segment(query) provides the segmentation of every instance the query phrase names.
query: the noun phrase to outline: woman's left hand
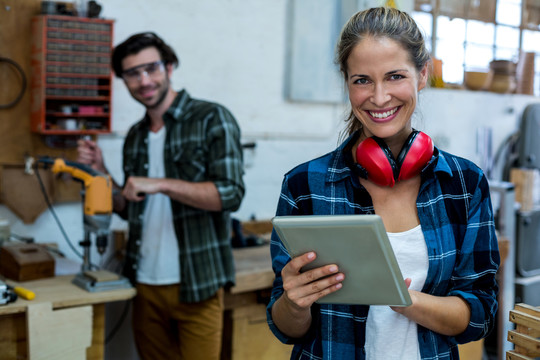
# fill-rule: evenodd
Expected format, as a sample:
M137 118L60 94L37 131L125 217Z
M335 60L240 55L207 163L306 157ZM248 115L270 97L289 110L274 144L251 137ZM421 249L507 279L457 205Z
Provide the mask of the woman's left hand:
M455 336L460 334L467 329L470 318L470 308L467 302L460 297L456 296L436 296L412 290L409 290L412 304L406 307L396 307L392 306L391 309L399 313L420 325L440 334L450 336ZM404 280L409 289L412 280L408 278Z
M408 307L402 306L390 306L392 310L393 310L401 314L404 314L404 309ZM409 278L404 279L406 287L409 289L413 279ZM411 298L411 305L408 306L412 306L413 303L414 305L414 292L416 292L412 290L408 290Z

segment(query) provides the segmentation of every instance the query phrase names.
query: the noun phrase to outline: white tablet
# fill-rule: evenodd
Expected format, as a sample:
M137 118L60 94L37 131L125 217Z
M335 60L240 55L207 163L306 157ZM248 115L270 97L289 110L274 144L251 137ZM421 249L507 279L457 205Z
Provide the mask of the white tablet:
M272 219L275 230L291 256L295 257L312 250L317 254L316 260L304 267L302 271L330 264L337 264L340 271L346 275L341 289L320 299L317 303L406 306L411 305L411 300L381 218L377 215L311 215L309 216L277 216Z

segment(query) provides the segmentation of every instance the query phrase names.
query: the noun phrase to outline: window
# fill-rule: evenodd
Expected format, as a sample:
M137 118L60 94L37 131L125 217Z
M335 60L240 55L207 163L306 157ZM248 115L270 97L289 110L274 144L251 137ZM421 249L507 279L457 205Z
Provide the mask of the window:
M538 45L540 41L540 0L416 0L412 15L424 32L428 43L428 48L435 57L443 60L443 80L448 83L462 84L464 71L469 68L488 69L491 60L508 60L518 63L522 52L535 52L534 94L540 96L540 49Z

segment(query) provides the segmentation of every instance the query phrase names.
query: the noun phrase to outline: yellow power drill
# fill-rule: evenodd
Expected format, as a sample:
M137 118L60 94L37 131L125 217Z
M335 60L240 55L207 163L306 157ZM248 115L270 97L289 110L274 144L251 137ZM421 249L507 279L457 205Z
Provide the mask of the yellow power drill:
M64 160L60 158L40 157L37 162L52 165L51 169L53 173L69 173L73 178L82 182L83 186L82 196L84 209L83 213L83 221L85 233L85 240L80 244L87 249L90 245L90 233L96 234L96 246L99 253L103 254L106 249L110 223L112 218L113 206L112 194L113 184L112 180L110 176L97 171L86 165L76 162Z

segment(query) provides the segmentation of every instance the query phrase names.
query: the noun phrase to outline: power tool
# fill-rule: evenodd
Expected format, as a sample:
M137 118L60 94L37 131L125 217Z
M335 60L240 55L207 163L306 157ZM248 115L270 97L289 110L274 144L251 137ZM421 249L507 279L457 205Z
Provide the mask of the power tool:
M63 172L68 173L74 178L82 182L83 186L82 194L83 202L83 222L85 235L85 239L81 244L84 248L89 248L91 244L91 235L95 233L96 239L96 246L99 253L103 254L106 249L113 209L112 195L113 183L110 176L99 172L86 165L80 163L64 160L60 158L53 159L49 157L40 157L37 162L52 165L51 170L54 174ZM84 270L89 270L90 265L88 261L88 269Z
M9 285L4 281L0 279L0 305L5 305L12 302L16 301L19 296L24 299L29 300L33 300L35 297L35 293L25 288L18 286L13 286Z
M79 243L83 248L83 262L80 273L76 276L73 282L77 285L91 292L121 288L131 287L129 281L125 278L104 270L92 271L90 259L90 249L92 242L92 235L94 235L97 250L101 255L106 251L113 208L113 182L111 177L88 166L77 162L69 161L60 158L40 157L37 163L52 165L51 170L54 174L67 172L75 179L82 182L83 186L81 193L83 200L83 212L84 240Z
M9 287L4 281L0 280L0 305L4 305L17 300L17 295L13 289L13 288Z

